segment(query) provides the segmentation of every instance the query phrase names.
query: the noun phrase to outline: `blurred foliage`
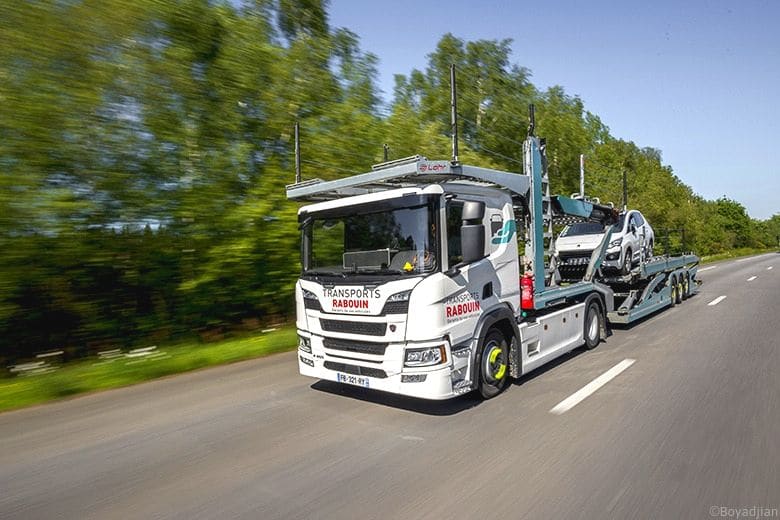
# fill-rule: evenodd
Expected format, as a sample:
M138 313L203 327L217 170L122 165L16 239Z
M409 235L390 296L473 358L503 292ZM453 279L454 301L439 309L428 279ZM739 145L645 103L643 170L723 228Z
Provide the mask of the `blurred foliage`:
M292 180L292 126L301 122L304 177L335 178L367 169L382 158L382 143L388 143L391 159L419 153L433 158L449 156L449 65L458 66L461 161L519 172L529 102L537 105L538 134L547 137L553 190L564 194L578 190L578 154L588 156L587 194L620 203L622 171L628 171L630 205L644 211L656 229L684 227L692 248L705 255L735 248L775 245L780 232L780 215L761 223L750 219L742 205L727 198L707 202L679 180L657 151L615 138L598 118L559 86L541 91L530 82L531 72L510 62L511 40L467 42L447 33L429 56L427 69L397 76L391 107L383 107L377 88L376 57L361 50L357 36L347 29L330 27L324 0L146 0L54 1L0 3L0 283L0 361L20 360L47 349L63 349L69 359L109 348L196 334L205 340L287 317L293 310L292 291L299 268L297 206L285 200L284 185Z

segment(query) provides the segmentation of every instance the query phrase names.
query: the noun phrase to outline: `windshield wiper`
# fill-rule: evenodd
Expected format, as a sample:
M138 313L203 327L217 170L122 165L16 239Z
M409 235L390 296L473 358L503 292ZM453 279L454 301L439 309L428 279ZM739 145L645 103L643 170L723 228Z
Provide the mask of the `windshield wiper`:
M311 269L313 270L308 270L304 271L303 275L322 276L335 276L343 278L346 277L346 274L342 272L323 270Z
M383 268L379 269L360 269L355 273L351 274L379 274L383 275L398 274L404 274L404 271L398 269Z

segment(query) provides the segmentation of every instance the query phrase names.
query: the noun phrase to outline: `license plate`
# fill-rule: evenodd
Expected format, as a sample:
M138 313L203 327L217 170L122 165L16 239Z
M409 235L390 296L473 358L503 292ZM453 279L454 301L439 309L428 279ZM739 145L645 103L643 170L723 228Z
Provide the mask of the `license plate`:
M346 383L352 385L361 386L369 389L369 378L350 374L337 373L337 381L342 383Z

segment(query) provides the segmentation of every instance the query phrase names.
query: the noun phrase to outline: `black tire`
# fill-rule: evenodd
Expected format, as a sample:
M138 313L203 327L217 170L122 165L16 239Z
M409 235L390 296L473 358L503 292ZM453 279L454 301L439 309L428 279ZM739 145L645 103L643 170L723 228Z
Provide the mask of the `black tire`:
M600 343L601 335L601 331L603 323L603 319L599 305L595 301L591 300L586 309L584 324L584 330L585 348L590 351Z
M478 361L479 378L478 389L481 396L485 399L489 399L501 393L507 386L509 379L509 349L507 341L503 334L496 329L492 328L487 333L481 346Z
M676 301L677 304L681 304L683 300L684 289L683 284L682 277L679 277L678 280L677 290Z
M684 300L688 299L690 295L690 277L687 273L684 277L683 285L682 298Z
M678 287L677 280L676 276L672 276L670 282L671 293L670 295L671 307L673 307L677 304L678 296Z
M633 253L629 247L626 251L623 263L621 267L621 273L625 275L629 274L631 270L633 263L632 257Z

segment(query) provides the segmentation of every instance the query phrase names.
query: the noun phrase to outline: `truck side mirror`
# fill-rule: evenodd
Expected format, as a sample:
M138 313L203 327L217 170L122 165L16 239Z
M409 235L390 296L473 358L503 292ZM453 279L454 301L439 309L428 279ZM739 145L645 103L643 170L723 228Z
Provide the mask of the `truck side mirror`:
M473 201L465 201L462 214L462 225L460 231L463 259L462 264L465 265L481 259L485 257L485 227L482 222L484 217L485 205L483 202Z

